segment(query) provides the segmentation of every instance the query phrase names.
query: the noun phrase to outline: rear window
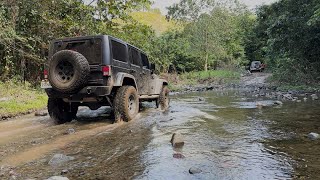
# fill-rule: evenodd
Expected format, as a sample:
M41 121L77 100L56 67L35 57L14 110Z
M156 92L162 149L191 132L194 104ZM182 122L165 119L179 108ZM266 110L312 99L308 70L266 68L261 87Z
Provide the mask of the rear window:
M126 59L127 49L125 45L116 41L112 40L111 41L112 51L113 59L118 60L124 62L128 61Z
M81 40L66 42L55 42L54 45L54 51L56 51L52 53L55 53L62 50L72 50L80 53L88 60L89 64L99 64L101 63L102 55L102 48L101 43L102 45L102 40L100 39L83 39L85 40Z
M130 59L130 63L132 63L132 64L140 66L141 65L141 61L139 53L137 50L131 47L130 48L130 57L129 55Z

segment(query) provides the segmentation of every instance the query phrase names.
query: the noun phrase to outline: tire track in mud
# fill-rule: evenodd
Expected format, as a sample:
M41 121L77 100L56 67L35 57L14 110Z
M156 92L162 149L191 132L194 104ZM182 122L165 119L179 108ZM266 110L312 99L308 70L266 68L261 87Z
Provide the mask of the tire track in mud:
M46 154L55 150L60 149L73 142L75 142L87 137L92 136L105 131L111 131L120 126L120 124L109 124L104 126L95 128L94 129L84 130L77 132L74 134L61 136L50 142L49 143L27 149L22 152L17 153L7 157L1 161L1 164L5 164L9 165L14 166L20 165L37 159Z
M103 115L104 111L92 113L90 110L81 110L80 114L88 114L87 119L90 121L84 122L84 117L80 118L80 122L66 124L57 126L53 125L49 117L35 117L32 115L23 116L7 121L0 122L0 165L4 165L17 166L40 158L51 152L64 147L69 144L94 135L108 131L111 131L122 124L112 124L112 121L105 117L104 116L97 118L97 116ZM66 130L70 128L77 130L74 134L66 134Z

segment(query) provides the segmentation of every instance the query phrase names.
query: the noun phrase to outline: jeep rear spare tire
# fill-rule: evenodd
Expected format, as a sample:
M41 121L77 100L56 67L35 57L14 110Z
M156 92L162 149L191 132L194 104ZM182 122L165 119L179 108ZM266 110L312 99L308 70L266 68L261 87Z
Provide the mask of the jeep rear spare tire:
M138 114L139 110L139 101L138 94L136 90L133 86L123 86L119 88L116 94L114 101L114 109L115 117L116 121L121 120L128 121L126 122L130 121Z
M77 52L69 50L63 50L54 54L49 64L49 71L48 78L51 85L54 89L60 92L67 93L71 93L75 92L81 88L87 83L90 73L90 67L88 62L86 58L81 54Z

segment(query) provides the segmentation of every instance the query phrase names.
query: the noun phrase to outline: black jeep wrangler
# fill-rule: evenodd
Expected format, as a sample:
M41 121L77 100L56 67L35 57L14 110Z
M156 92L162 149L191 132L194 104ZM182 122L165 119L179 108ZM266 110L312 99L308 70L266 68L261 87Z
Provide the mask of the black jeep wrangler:
M154 66L149 63L148 58L145 53L133 46L119 39L105 35L92 36L69 38L54 40L51 44L49 51L49 56L46 70L44 72L44 79L41 83L41 86L46 92L49 97L48 104L48 111L52 119L58 124L68 122L76 118L77 111L79 106L88 106L91 110L95 110L103 106L111 106L114 111L116 121L120 120L129 121L133 119L137 114L139 110L139 102L144 101L156 101L157 107L161 106L161 109L167 109L169 105L169 90L167 86L168 82L158 77L154 72Z

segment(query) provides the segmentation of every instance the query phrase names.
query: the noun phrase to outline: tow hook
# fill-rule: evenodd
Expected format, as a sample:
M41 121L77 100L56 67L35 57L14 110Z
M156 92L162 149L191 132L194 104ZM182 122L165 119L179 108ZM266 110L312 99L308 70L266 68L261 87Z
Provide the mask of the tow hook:
M92 91L91 87L88 87L87 89L87 93L89 96L92 92Z

